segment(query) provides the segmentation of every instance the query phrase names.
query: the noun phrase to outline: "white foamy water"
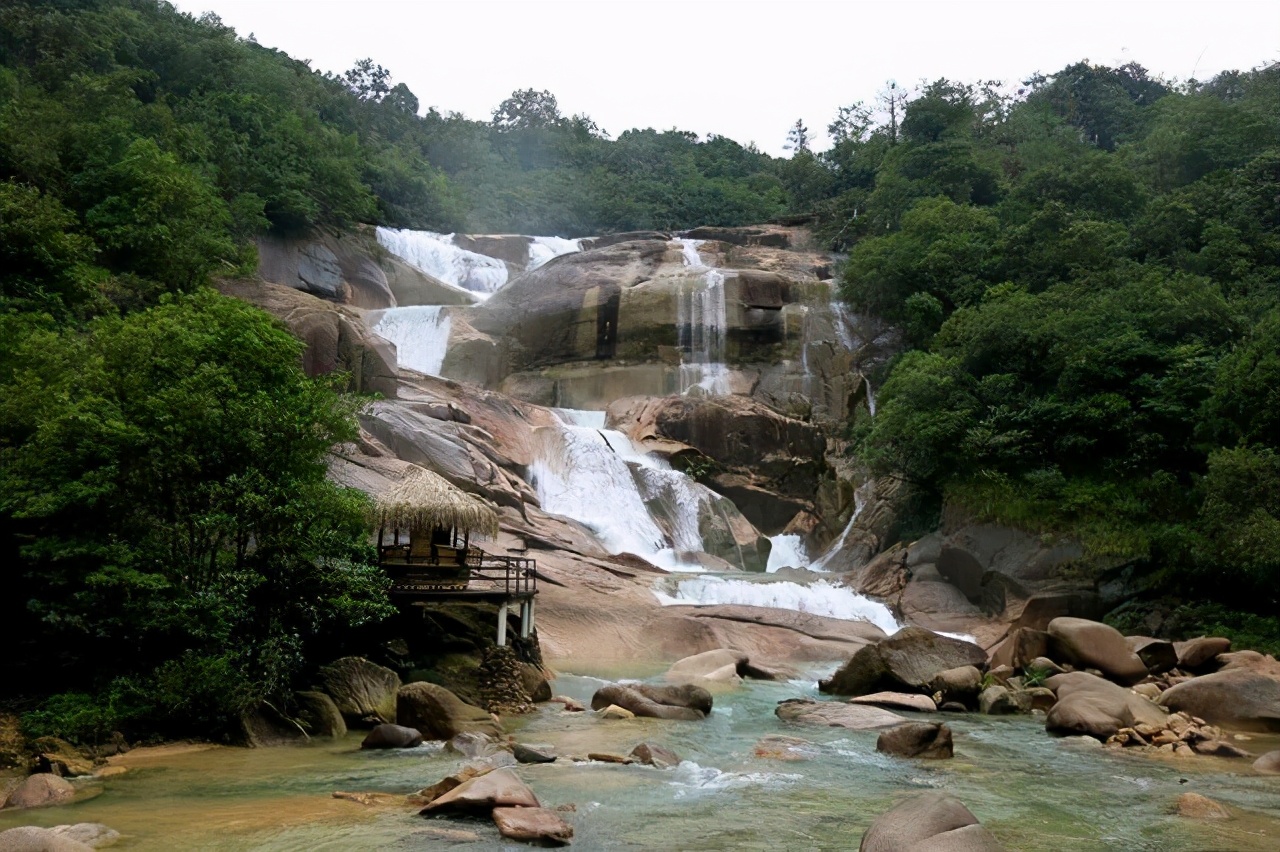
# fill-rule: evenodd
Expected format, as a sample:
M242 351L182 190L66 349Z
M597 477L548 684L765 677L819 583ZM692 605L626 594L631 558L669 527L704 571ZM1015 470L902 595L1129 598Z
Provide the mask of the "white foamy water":
M623 433L602 428L605 413L562 409L556 411L565 422L564 427L539 429L537 433L539 446L534 463L529 467L529 477L545 510L577 520L591 529L610 553L630 552L671 571L702 571L701 566L680 557L682 553L700 553L704 547L699 520L714 495L659 458L643 452Z
M411 306L386 310L373 328L373 332L396 345L398 366L433 376L439 376L447 351L451 322L448 314L442 306Z
M876 415L876 410L877 404L874 389L869 379L864 377L863 381L866 389L866 396L869 414L873 417Z
M681 762L673 771L674 779L667 783L676 788L675 798L682 798L688 794L696 791L719 792L729 790L738 790L753 786L782 786L802 779L803 775L791 773L761 772L740 773L723 771L714 767L703 767L695 762L686 760Z
M772 547L768 561L766 571L771 574L784 567L804 568L809 566L810 561L801 536L792 534L780 534L770 537Z
M391 253L437 279L473 292L486 295L493 293L506 283L508 276L506 265L500 260L462 249L454 244L452 234L441 234L433 232L377 227L377 241Z
M573 240L554 237L532 236L528 251L528 259L525 271L538 268L553 258L566 254L581 251L581 240Z
M807 585L790 582L756 582L708 576L681 580L674 596L658 591L653 592L663 605L717 605L732 604L785 609L846 620L869 622L892 635L900 627L886 606L856 593L846 587L834 585L824 580Z

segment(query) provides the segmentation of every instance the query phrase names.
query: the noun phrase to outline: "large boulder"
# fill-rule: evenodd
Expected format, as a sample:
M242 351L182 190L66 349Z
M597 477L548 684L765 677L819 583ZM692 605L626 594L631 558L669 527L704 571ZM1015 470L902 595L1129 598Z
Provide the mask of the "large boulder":
M75 838L62 835L54 829L31 826L22 826L0 832L0 852L90 852L94 847Z
M1280 775L1280 750L1273 750L1262 755L1253 762L1252 767L1255 772L1266 775Z
M612 706L620 707L633 713L637 716L692 721L704 719L711 711L713 702L712 696L704 688L691 684L664 686L645 684L613 684L600 688L592 697L591 706L593 710L602 710Z
M848 662L820 685L821 691L841 695L862 695L883 691L921 692L927 690L936 675L946 670L964 666L986 666L987 654L981 647L969 642L944 636L922 628L908 627L877 643L860 648Z
M61 838L83 844L92 848L100 848L113 845L121 839L121 833L101 823L76 823L50 827L49 831L55 835ZM7 850L4 844L0 841L0 850Z
M501 736L504 732L491 715L481 708L464 702L449 690L435 684L420 682L401 687L396 694L396 724L418 730L426 739L439 740L449 740L461 733L470 732Z
M39 773L30 776L11 792L4 804L4 809L33 808L64 804L73 800L76 794L76 788L68 781L61 777L48 773Z
M904 724L897 725L880 733L876 746L876 751L899 757L933 759L947 759L953 757L953 743L952 732L946 724L929 722L909 722Z
M495 807L492 812L492 817L501 835L514 840L537 843L541 845L558 846L569 845L573 836L573 828L556 811L544 808L524 807Z
M95 770L94 763L71 744L57 737L39 737L32 744L38 754L36 771L47 772L64 777L73 777L91 775Z
M769 680L776 679L779 675L775 671L752 665L748 654L735 650L720 648L683 658L672 665L666 674L665 679L672 683L731 682L744 677Z
M1048 633L1032 628L1014 628L1006 638L992 650L990 664L992 668L1002 665L1006 665L1015 670L1020 670L1031 665L1036 658L1049 656L1050 637Z
M1142 661L1151 675L1161 674L1175 668L1178 664L1178 656L1174 643L1166 640L1142 636L1129 636L1125 638L1128 646Z
M1128 689L1086 672L1070 672L1056 675L1045 681L1045 685L1056 693L1058 700L1048 712L1045 723L1046 731L1067 735L1087 735L1104 741L1123 728L1144 724L1159 728L1165 728L1167 715L1163 709L1148 699Z
M1202 718L1212 724L1239 731L1280 732L1280 681L1245 669L1233 669L1208 674L1178 683L1163 692L1158 700L1161 705L1173 710Z
M508 769L497 769L467 780L432 801L422 810L422 814L447 811L486 812L496 807L516 807L539 808L540 804L535 794L514 772Z
M422 744L424 740L423 735L417 729L391 724L381 724L372 729L361 743L361 749L386 749L411 748Z
M877 817L863 835L858 852L999 852L1004 848L958 799L942 791L930 791L915 795Z
M330 696L320 691L301 691L294 694L294 701L296 708L295 717L310 737L342 738L348 733L344 717Z
M854 730L867 730L895 725L907 722L904 717L882 708L870 705L860 705L834 701L815 701L811 699L789 699L779 703L774 713L780 720L801 724L828 727L839 727Z
M320 677L326 693L331 697L348 724L360 726L375 725L379 723L395 723L397 711L397 692L402 684L396 672L359 657L344 657L320 669Z
M664 747L652 743L644 742L633 748L629 755L632 759L641 764L654 766L658 768L669 768L677 765L682 761L676 753Z
M1208 667L1214 666L1217 657L1230 651L1231 640L1220 637L1200 637L1174 643L1174 647L1177 657L1177 666L1185 670L1195 672Z
M1047 629L1054 651L1049 656L1058 661L1070 662L1078 666L1096 668L1109 678L1125 684L1133 684L1147 677L1148 670L1142 659L1130 649L1123 635L1109 625L1081 618L1059 617L1050 622Z

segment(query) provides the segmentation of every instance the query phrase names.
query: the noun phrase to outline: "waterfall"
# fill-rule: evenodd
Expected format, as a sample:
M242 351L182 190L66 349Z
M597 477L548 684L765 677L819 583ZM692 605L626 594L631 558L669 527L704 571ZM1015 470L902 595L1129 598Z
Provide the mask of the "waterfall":
M786 567L803 568L811 564L801 536L793 534L780 534L770 537L772 546L767 565L766 572L771 573Z
M863 379L866 391L866 397L869 414L874 417L876 413L876 399L873 387L869 379L865 377Z
M834 556L842 550L848 537L865 507L867 502L867 492L874 488L873 481L868 481L856 489L854 495L854 510L848 522L837 539L819 559L809 566L812 571L824 571L826 566Z
M434 376L439 376L447 350L451 325L450 317L442 306L411 306L386 310L373 328L373 332L396 345L398 366Z
M856 593L847 587L835 585L823 580L807 585L784 581L759 582L707 576L681 580L674 594L654 591L662 605L741 605L785 609L834 618L870 622L891 635L901 627L886 606Z
M702 271L696 286L687 287L682 283L679 290L677 310L678 342L682 355L680 370L680 392L684 394L696 388L709 395L726 395L730 393L728 366L725 362L725 333L727 325L727 314L725 292L725 275L721 270L704 267L698 248L704 241L680 238L684 265L694 271Z
M669 570L702 570L680 558L682 553L702 553L704 545L699 522L707 496L688 476L672 469L666 461L641 451L620 431L603 429L603 413L556 409L564 422L563 427L538 429L540 446L528 474L544 510L571 518L589 527L610 553L631 552ZM670 535L659 525L659 519L666 521Z
M492 294L506 283L508 276L507 267L502 261L457 247L453 242L453 235L422 231L377 227L377 241L391 253L429 275L447 283L484 295Z
M526 271L536 269L555 257L581 251L581 240L572 240L555 237L532 236L528 251L528 258Z

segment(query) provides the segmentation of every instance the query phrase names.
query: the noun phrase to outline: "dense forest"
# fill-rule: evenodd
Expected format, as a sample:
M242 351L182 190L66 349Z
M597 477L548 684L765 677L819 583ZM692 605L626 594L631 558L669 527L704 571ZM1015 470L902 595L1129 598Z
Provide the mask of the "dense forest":
M900 472L914 485L918 529L947 509L1084 539L1092 552L1146 569L1151 587L1193 601L1185 622L1275 640L1280 564L1280 76L1277 66L1174 86L1135 67L1073 66L1015 90L938 81L911 92L890 85L878 104L842 107L831 121L832 149L816 153L802 124L792 129L789 158L777 159L724 138L646 129L607 138L587 116L562 116L550 92L516 91L485 122L435 112L372 60L333 75L238 36L212 16L193 18L155 0L15 0L0 8L0 607L13 636L0 681L30 729L88 741L112 731L220 734L242 710L283 691L316 660L358 644L389 612L363 528L364 498L325 479L325 449L352 436L359 400L340 394L341 380L307 379L298 366L301 345L265 314L207 289L212 278L250 274L256 261L252 238L371 224L430 229L575 235L807 217L830 249L847 254L840 293L853 307L900 323L910 347L885 373L878 418L848 424L854 450L878 468Z

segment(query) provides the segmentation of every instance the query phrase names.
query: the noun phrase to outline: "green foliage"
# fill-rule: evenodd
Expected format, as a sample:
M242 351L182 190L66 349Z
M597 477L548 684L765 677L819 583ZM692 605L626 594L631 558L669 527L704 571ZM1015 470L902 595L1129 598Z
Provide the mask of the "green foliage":
M306 378L299 368L300 343L270 318L246 304L203 291L127 316L96 319L85 332L28 327L5 343L0 381L1 518L17 550L6 568L5 618L77 683L107 683L123 677L142 695L132 715L162 730L214 730L257 699L284 691L304 666L307 648L333 631L349 630L386 616L385 584L366 544L362 495L336 487L325 478L325 458L330 445L353 436L356 401L335 396L332 382Z
M850 304L900 323L912 348L896 361L880 392L878 417L851 426L858 453L878 469L898 471L914 483L924 506L935 500L970 518L1078 538L1090 554L1141 562L1167 589L1265 613L1280 604L1280 420L1280 216L1275 201L1280 183L1280 127L1274 105L1280 92L1280 65L1173 90L1134 65L1110 70L1080 64L1032 82L1024 100L1012 101L940 80L908 103L901 130L885 153L874 145L882 130L850 132L837 147L840 169L863 161L864 173L820 210L844 221L819 230L850 249L840 291Z

